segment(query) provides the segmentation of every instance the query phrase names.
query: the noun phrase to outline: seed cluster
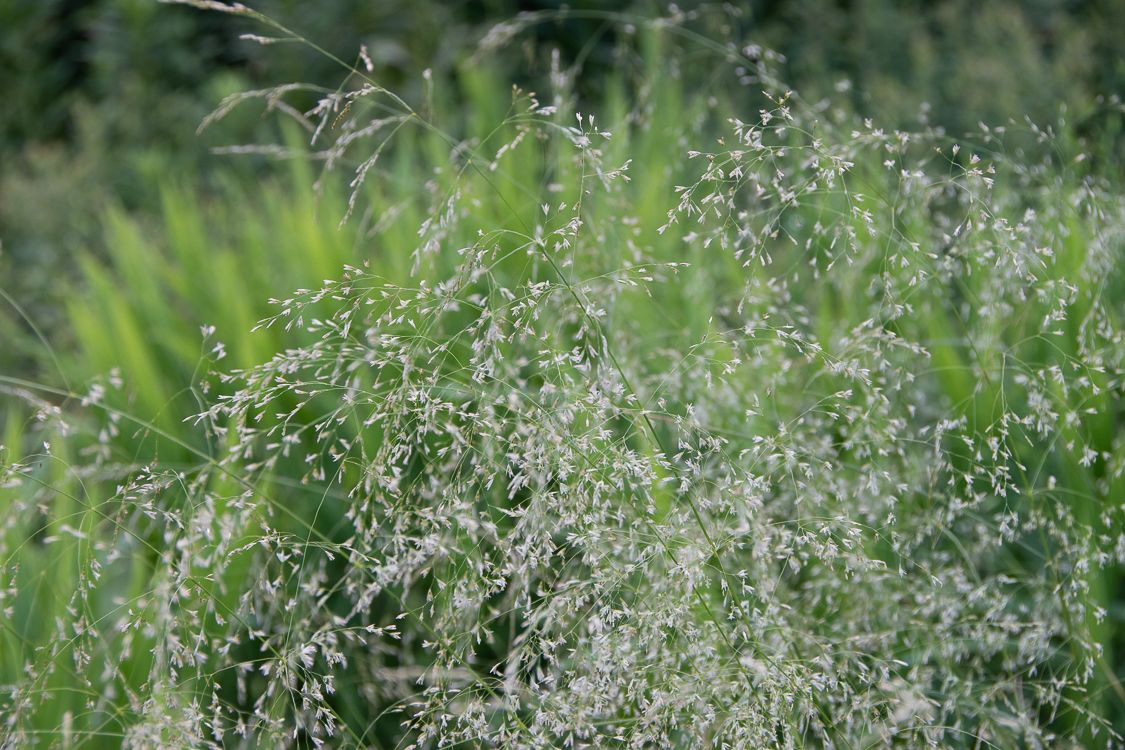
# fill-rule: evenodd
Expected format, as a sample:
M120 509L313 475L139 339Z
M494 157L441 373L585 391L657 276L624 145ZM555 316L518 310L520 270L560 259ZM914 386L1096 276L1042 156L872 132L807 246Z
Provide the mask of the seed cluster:
M53 670L73 670L96 712L117 713L126 746L376 746L374 737L396 736L400 747L1055 747L1088 740L1120 744L1106 720L1121 688L1105 660L1106 575L1124 562L1121 303L1104 292L1121 274L1123 203L1104 185L1043 162L1005 156L1006 128L986 128L962 145L936 129L890 133L772 84L768 55L749 50L739 75L761 88L767 105L751 118L686 123L665 172L631 154L663 114L643 101L612 127L520 91L493 141L452 141L448 163L428 185L415 247L380 250L411 255L411 275L394 279L373 260L279 301L262 326L286 330L293 346L254 367L217 374L194 423L209 449L194 466L119 466L110 447L127 416L103 404L129 374L93 386L80 410L102 416L103 432L75 471L121 478L84 527L69 528L83 582L49 649L27 655L26 680L0 694L5 747L33 742L25 726L52 701L41 685ZM327 94L307 117L328 167L353 166L347 214L362 207L363 188L392 134L420 119L411 109L387 117L388 92L371 84ZM125 559L152 578L146 598L107 606L97 599L99 573ZM53 502L34 478L51 449L4 465L3 483L26 488L26 509ZM122 674L116 665L138 649L151 654L145 676ZM650 227L636 218L654 197L668 207L664 224ZM46 423L69 418L28 391ZM294 87L242 96L284 103ZM204 330L215 363L226 351Z

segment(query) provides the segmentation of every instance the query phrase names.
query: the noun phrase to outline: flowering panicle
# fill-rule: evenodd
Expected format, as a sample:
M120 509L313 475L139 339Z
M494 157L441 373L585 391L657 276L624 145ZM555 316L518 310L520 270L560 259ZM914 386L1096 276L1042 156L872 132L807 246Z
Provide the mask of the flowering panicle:
M121 487L80 527L52 531L91 536L80 565L90 576L120 556L144 556L151 579L144 597L119 603L95 621L82 589L52 651L31 655L26 680L3 696L5 741L24 742L25 719L51 698L39 689L51 669L73 669L91 692L108 689L129 747L254 745L448 747L827 747L1062 746L1091 736L1119 745L1108 718L1122 688L1105 661L1106 572L1125 561L1119 493L1125 446L1114 427L1122 412L1122 311L1102 281L1121 275L1122 202L1102 185L1007 160L995 129L979 144L955 144L938 131L884 132L773 85L760 49L738 74L766 91L758 116L731 117L710 143L687 121L679 140L696 145L654 167L628 148L658 124L635 111L611 127L516 91L512 113L491 141L449 143L449 162L428 184L415 246L379 249L411 258L409 275L366 262L280 301L261 327L284 330L291 346L255 366L225 373L193 423L211 447L196 467L121 467ZM365 119L363 100L382 91L366 85L326 96L307 117L326 166L356 162L347 214L395 130L418 123L413 110ZM120 672L113 656L149 653L143 677ZM25 481L38 471L26 461L7 463L0 484ZM525 15L485 39L496 46L536 19ZM657 223L643 204L656 194L668 208ZM96 386L82 406L94 412L105 388ZM252 92L276 104L290 91ZM55 502L36 490L26 505Z

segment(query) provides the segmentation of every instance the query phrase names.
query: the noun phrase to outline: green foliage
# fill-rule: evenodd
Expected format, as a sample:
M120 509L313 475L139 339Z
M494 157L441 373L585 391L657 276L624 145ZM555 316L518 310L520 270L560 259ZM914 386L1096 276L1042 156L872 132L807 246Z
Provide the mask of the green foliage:
M137 184L100 205L74 242L27 229L28 240L71 249L77 284L58 280L59 255L22 273L28 289L54 287L47 325L53 356L14 315L40 374L0 370L0 592L0 732L13 742L104 747L233 744L236 719L263 745L331 743L388 748L435 730L467 745L590 742L817 746L864 744L1099 742L1122 721L1121 529L1125 266L1113 133L1070 120L1050 134L1020 125L981 130L975 120L1034 110L1054 118L1052 97L1075 76L1095 75L1078 50L1046 53L1033 41L1054 7L990 6L963 31L957 3L933 10L807 3L760 15L783 39L790 68L817 96L790 99L754 61L732 60L684 19L632 27L585 7L575 18L610 30L584 54L618 72L593 77L539 55L511 76L508 46L465 62L446 49L448 69L424 79L392 41L371 51L402 65L401 98L372 90L277 129L246 102L208 138L281 136L282 169L248 155L249 169L155 181L187 157L152 130L153 150L123 149ZM182 75L185 107L236 88L183 50L197 23L185 9L112 2L90 16L132 30L93 58L94 70L120 71L134 55L170 48L154 82ZM46 190L64 201L115 172L84 149L40 152L43 181L6 190L43 226L52 224ZM973 137L923 129L904 141L853 116L874 107L896 125L915 116L920 93L934 93L932 119ZM431 56L446 10L394 19ZM295 3L293 27L333 29L337 16ZM99 113L91 127L144 134L144 120ZM818 43L788 20L816 17L841 31ZM814 103L840 72L854 81L830 107ZM1001 49L1044 76L1039 86L998 62ZM373 137L333 151L354 129L389 114ZM310 53L270 46L296 76ZM547 15L518 21L514 39L541 34ZM339 13L373 24L383 10L342 4ZM343 74L321 94L279 98L306 112ZM536 104L511 78L543 82ZM1060 20L1068 40L1098 33ZM321 122L326 135L310 147L305 127ZM349 75L339 90L359 92L363 78ZM955 51L982 49L975 65Z

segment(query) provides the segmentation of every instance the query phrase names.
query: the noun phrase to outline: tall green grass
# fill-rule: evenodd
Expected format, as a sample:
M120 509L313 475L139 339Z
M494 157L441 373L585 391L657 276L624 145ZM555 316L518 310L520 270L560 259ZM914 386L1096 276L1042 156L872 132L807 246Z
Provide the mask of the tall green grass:
M341 407L337 370L352 362L338 314L360 304L362 285L395 287L395 302L463 272L464 249L487 244L495 259L486 281L455 298L462 307L397 334L419 346L442 345L435 383L466 390L473 310L546 278L600 310L596 324L563 303L541 329L546 348L603 347L644 409L625 400L597 444L606 456L635 455L672 475L662 456L706 449L683 442L689 404L707 410L707 432L751 453L760 437L785 441L779 426L797 425L792 452L831 441L843 476L864 464L899 466L832 422L841 419L878 448L903 452L903 471L925 472L894 431L934 439L951 496L976 499L964 514L951 512L945 490L909 483L894 512L909 521L897 537L879 502L863 508L845 485L803 487L791 468L769 468L791 484L776 491L775 504L794 503L791 521L804 531L823 520L799 516L801 499L863 525L862 554L893 569L925 551L940 566L962 558L965 584L1001 579L1029 589L1004 601L1031 620L1045 603L1039 573L1049 569L1070 636L1044 668L1068 690L1055 714L1036 717L1046 731L1090 743L1098 720L1123 730L1121 611L1116 560L1073 570L1069 561L1119 555L1122 442L1122 214L1113 192L1067 153L1016 160L1018 135L955 140L931 133L895 152L848 113L810 106L769 157L794 180L814 138L858 134L829 146L856 160L835 189L811 190L789 205L748 200L749 226L775 230L763 246L769 263L736 256L722 245L732 215L668 217L686 187L708 194L700 175L736 146L727 118L757 119L734 74L681 78L673 75L690 44L658 27L644 29L627 73L605 83L605 101L576 103L565 75L553 90L561 111L538 120L526 114L528 99L485 66L465 67L457 91L439 80L428 114L406 117L365 181L348 222L349 187L303 157L289 160L276 180L199 197L189 185L164 185L161 215L150 221L115 211L105 218L107 259L86 258L67 312L76 347L44 359L43 384L0 379L9 402L0 493L0 573L3 577L0 683L11 742L114 747L140 726L135 744L175 745L194 736L213 696L241 708L266 695L264 714L289 732L303 711L266 676L236 674L235 663L285 665L291 633L258 647L246 634L267 625L238 619L271 579L283 580L273 595L293 634L338 613L355 564L347 488L362 482L362 466L344 462L336 476L311 473L299 452L327 454L342 440L377 455L397 438L345 411L320 442L306 430L293 453L264 466L238 435L239 420L259 413L265 431L291 409L306 426ZM344 744L392 748L401 742L392 674L442 663L421 645L436 636L421 616L405 621L402 651L345 640L337 694L327 698ZM444 585L474 569L481 544L467 531L449 533L452 550L421 577L430 590L395 589L371 602L371 622L386 622L399 613L457 609ZM313 382L254 394L255 408L194 420L245 382L219 375L299 358L309 346L332 387ZM698 561L706 579L691 613L719 628L736 549ZM834 631L833 613L880 609L878 579L864 579L807 604L824 609L825 638L865 635ZM977 716L978 705L953 710L966 723L942 743L1020 743L1022 729ZM520 646L514 618L472 628L487 644L465 670L502 662ZM794 702L778 716L777 739L814 747L848 739L846 727L816 733ZM900 663L958 669L924 633L889 638ZM542 252L534 239L563 225L571 210L595 234L570 254ZM481 494L490 521L512 534L524 496L500 482ZM598 158L574 157L574 115L591 107L613 137L597 140ZM660 528L674 529L684 500L661 482L650 498ZM160 661L195 623L206 662L175 664ZM257 326L283 308L270 299L310 299L300 325ZM450 212L433 251L418 262L411 255L421 227ZM783 564L775 575L797 604L818 573L787 573ZM1013 672L1003 650L972 667L1005 682ZM1041 246L1052 254L1022 276L989 264L1032 258ZM325 577L322 612L301 591L304 575ZM668 283L635 283L637 262L667 268ZM1047 435L1006 418L1059 414ZM934 185L912 194L903 169L924 169ZM664 543L673 555L690 551L696 540L683 530ZM969 175L971 154L999 166L997 176ZM381 375L358 370L356 390L379 392ZM867 389L848 370L885 362ZM986 217L967 245L958 243L964 219ZM930 357L894 351L890 338L917 343ZM498 343L504 358L532 357L536 352ZM603 187L597 168L629 168ZM880 412L884 391L909 411ZM724 524L719 511L699 515L700 526ZM311 746L311 733L293 731L292 745ZM820 712L843 710L829 699L813 698ZM298 550L309 563L289 564L281 553ZM473 652L462 632L449 652ZM251 496L262 500L261 511L241 509ZM436 449L441 441L424 433L418 444ZM426 477L427 467L410 465L408 478ZM521 727L534 711L510 710ZM920 428L944 421L944 437ZM383 315L393 302L375 301L370 308ZM233 632L228 653L212 647ZM326 330L334 347L315 351ZM292 136L290 155L308 156Z

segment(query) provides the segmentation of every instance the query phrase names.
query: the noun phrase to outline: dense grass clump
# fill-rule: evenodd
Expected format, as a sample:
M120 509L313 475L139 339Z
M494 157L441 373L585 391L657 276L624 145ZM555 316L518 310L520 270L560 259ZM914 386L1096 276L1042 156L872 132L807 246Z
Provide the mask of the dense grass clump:
M808 102L775 80L769 51L710 41L679 16L630 20L623 69L597 114L576 111L575 72L554 62L543 94L499 88L484 67L465 71L460 92L425 75L425 101L407 102L356 70L306 111L288 102L305 90L293 86L232 98L217 113L261 99L308 131L307 146L240 146L320 164L320 202L277 211L272 187L245 223L207 221L232 209L168 203L170 253L141 260L144 230L118 219L118 271L89 264L90 295L70 313L86 348L59 367L70 380L104 370L79 393L3 377L12 402L0 485L2 744L151 747L1068 747L1121 744L1117 575L1125 556L1122 422L1125 204L1075 140L1031 125L990 127L960 139L933 129L886 131L827 102ZM264 311L241 293L292 282ZM495 45L539 21L525 15L487 38ZM473 104L474 118L442 113L443 95Z

